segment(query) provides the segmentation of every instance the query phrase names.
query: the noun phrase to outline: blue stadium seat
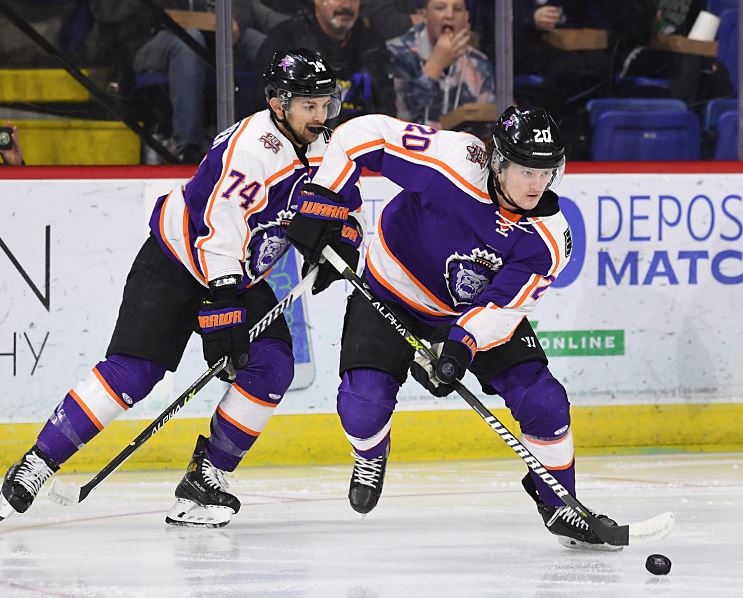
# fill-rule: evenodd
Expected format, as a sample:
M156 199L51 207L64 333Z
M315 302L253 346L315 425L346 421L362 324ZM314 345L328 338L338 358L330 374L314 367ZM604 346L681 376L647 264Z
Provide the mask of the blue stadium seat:
M523 87L539 87L544 85L545 80L544 76L537 74L521 74L519 75L514 75L513 80L513 87L517 89Z
M714 157L715 160L738 160L738 142L737 138L738 134L738 111L729 111L721 114L717 121L716 127L718 134Z
M704 121L704 130L709 131L716 129L718 119L723 113L737 110L738 106L738 100L734 98L732 99L713 99L708 102L705 108Z
M698 160L700 156L700 124L695 114L688 111L619 112L608 111L597 118L592 145L592 159L596 161L607 161Z
M637 76L616 77L614 83L618 93L624 97L638 96L639 97L658 97L662 98L668 96L670 93L672 82L670 79L666 79Z
M706 10L711 13L715 15L720 16L725 10L730 9L736 9L738 6L738 0L708 0Z
M738 10L729 10L724 11L720 16L720 25L718 33L718 38L719 44L718 49L717 58L727 69L734 88L739 92L738 83Z
M687 108L683 100L672 98L599 98L588 101L586 105L590 115L590 123L593 128L599 116L608 111L620 111L645 112L661 110L666 111L677 111L684 112Z

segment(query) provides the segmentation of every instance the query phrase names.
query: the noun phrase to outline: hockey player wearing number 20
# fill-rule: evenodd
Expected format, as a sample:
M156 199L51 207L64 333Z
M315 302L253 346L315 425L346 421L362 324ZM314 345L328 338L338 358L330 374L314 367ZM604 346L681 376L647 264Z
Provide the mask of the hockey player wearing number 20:
M253 445L291 383L294 367L290 331L282 315L250 343L249 329L278 303L265 277L294 241L292 230L320 214L327 216L315 229L324 241L343 238L334 247L351 261L358 260L357 246L363 236L353 216L317 201L308 215L295 213L299 194L327 147L325 121L338 115L341 102L334 74L318 54L302 49L275 54L264 76L268 108L238 122L217 136L193 178L158 200L150 221L151 234L141 249L128 276L117 323L106 355L79 384L67 393L41 431L35 444L6 474L0 497L0 519L28 509L48 477L110 422L146 397L167 370L175 371L194 327L200 328L205 359L211 366L227 355L231 363L219 376L231 383L212 417L210 438L199 436L187 472L175 490L177 501L165 519L170 524L214 527L227 524L240 507L239 498L228 492L224 473L234 470ZM339 277L330 266L320 268L312 293L321 291ZM298 246L311 242L299 232ZM360 204L358 195L350 203Z
M403 325L417 336L430 340L439 360L434 367L418 355L358 291L350 296L345 316L340 361L341 382L337 397L338 414L356 457L348 496L353 509L364 514L372 510L380 498L390 446L392 418L397 393L408 371L435 396L446 396L468 368L478 379L485 392L499 394L522 428L522 442L574 496L575 489L574 454L567 391L551 374L546 357L527 318L570 259L571 234L554 189L564 173L564 147L554 120L542 109L522 110L511 107L500 116L492 133L493 153L478 139L466 133L443 131L378 115L358 117L337 128L313 181L313 189L342 196L352 191L362 167L381 173L402 188L380 214L377 233L368 251L364 276L373 293L400 315ZM532 472L522 481L548 528L565 546L611 549Z

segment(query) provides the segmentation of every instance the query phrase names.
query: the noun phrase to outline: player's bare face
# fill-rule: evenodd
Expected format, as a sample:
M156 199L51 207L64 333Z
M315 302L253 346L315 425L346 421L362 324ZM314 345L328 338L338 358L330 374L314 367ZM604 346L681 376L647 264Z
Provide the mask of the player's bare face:
M300 141L304 144L308 144L314 142L319 136L320 132L317 128L322 127L327 119L331 100L330 96L323 96L319 97L293 97L286 113L287 120Z
M426 10L426 23L430 38L435 43L441 35L450 35L458 32L467 26L468 18L468 14L464 0L430 0L427 5Z
M502 169L498 174L500 185L506 195L520 208L524 210L530 210L536 207L542 195L553 178L553 169L535 169L511 164L507 167ZM514 209L499 197L499 204L506 209Z
M350 31L358 18L360 7L360 0L315 0L315 13L318 21L322 29L331 32L335 35L345 35Z

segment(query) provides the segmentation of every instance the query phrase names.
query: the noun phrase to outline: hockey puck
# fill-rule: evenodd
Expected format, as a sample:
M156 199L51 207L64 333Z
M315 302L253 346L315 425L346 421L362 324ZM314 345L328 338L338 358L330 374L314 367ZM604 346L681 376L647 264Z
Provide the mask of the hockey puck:
M667 575L671 569L671 562L669 558L660 554L653 554L647 557L645 565L646 569L651 573L655 575Z

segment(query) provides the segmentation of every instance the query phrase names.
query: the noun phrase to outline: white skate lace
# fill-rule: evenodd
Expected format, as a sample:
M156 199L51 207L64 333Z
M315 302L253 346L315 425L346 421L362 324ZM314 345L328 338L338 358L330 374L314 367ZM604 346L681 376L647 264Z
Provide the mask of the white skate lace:
M585 520L576 512L571 508L567 506L557 507L555 512L547 523L547 527L549 527L560 517L570 525L587 531L589 527Z
M213 488L223 491L227 489L229 485L224 476L224 471L215 467L206 457L202 462L202 474L207 485Z
M353 473L354 480L359 483L370 487L375 488L379 480L385 460L384 455L373 459L367 459L356 454L352 453L355 459L355 465Z
M23 461L16 473L14 481L19 483L31 493L35 497L46 480L53 475L53 471L49 467L44 460L32 453L25 456Z

